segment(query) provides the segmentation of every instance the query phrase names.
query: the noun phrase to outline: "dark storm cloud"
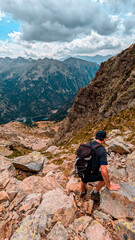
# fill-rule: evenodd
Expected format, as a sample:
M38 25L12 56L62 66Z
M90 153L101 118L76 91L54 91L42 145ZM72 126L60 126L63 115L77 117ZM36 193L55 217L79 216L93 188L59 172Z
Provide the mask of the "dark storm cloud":
M109 35L115 32L117 26L117 22L113 22L109 16L100 8L100 4L95 2L91 2L88 0L28 0L5 0L1 2L0 6L3 11L11 14L14 19L21 21L22 39L29 41L33 40L50 42L53 41L70 41L77 37L90 34L92 30L93 30L102 35Z

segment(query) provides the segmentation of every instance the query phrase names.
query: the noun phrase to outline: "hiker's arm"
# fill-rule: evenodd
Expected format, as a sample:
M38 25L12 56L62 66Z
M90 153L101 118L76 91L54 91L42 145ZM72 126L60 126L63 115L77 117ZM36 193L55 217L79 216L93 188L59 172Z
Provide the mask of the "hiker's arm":
M109 175L108 174L108 170L106 166L107 165L101 165L101 171L104 181L106 185L109 190L119 190L120 188L121 187L117 184L114 185L110 184Z
M109 189L110 186L110 182L108 173L108 169L107 169L106 165L101 165L101 172L105 183L108 189Z

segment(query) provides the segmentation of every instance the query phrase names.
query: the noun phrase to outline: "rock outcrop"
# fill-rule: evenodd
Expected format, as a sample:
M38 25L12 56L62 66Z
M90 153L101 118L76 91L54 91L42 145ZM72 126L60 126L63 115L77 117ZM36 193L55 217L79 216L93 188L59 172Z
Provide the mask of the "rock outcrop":
M36 219L31 215L29 215L25 218L24 218L21 224L21 225L13 235L11 238L11 240L24 239L31 240L41 240L41 237L38 231L38 219Z
M123 220L119 220L115 222L115 229L117 233L121 240L123 240L127 239L131 240L135 239L135 223L129 222Z
M88 240L94 240L92 239L97 240L112 240L112 239L109 234L109 233L99 222L95 221L93 221L87 229L86 232L86 236Z
M13 160L13 162L12 162L15 168L20 169L26 171L34 172L38 172L42 170L44 165L47 161L47 160L43 155L42 156L40 152L33 152L28 155L24 156L22 156L18 157Z
M102 192L101 197L101 201L100 208L105 212L110 214L115 218L127 218L134 219L135 217L135 183L123 183L122 185L121 183L121 187L120 191L110 191L106 189Z
M67 117L63 122L56 137L56 141L62 142L62 141L70 139L73 133L83 127L90 122L98 121L113 115L129 107L133 107L135 104L135 43L127 49L122 52L116 56L111 58L106 62L102 63L99 69L94 78L87 87L80 89L73 105Z

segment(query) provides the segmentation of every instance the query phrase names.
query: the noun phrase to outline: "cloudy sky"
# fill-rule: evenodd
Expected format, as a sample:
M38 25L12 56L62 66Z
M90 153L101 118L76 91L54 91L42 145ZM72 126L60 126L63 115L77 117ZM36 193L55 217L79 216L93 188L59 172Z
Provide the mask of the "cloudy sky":
M86 55L94 56L98 54L103 55L109 55L107 54L115 55L135 42L135 0L0 0L0 57L4 57L6 56L14 58L20 56L27 58L31 57L34 58L42 58L46 57L59 59L67 56Z

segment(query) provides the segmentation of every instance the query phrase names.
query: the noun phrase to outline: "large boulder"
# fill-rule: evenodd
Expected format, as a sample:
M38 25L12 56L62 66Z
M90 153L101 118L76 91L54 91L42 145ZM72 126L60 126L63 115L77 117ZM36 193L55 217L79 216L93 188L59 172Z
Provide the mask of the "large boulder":
M17 229L13 235L10 240L18 240L16 239L23 240L25 239L30 240L41 240L41 237L38 230L38 224L39 220L37 219L32 215L29 215L25 217L21 223L19 228Z
M109 191L106 187L103 191L101 195L100 208L105 212L111 215L115 218L135 218L135 183L123 183L122 182L120 191Z
M13 162L12 162L15 168L20 169L24 171L37 172L41 171L43 168L44 163L48 161L47 160L40 152L33 152L27 155L18 157L13 160Z
M49 228L53 218L54 217L58 214L59 210L65 212L66 212L72 208L72 211L75 211L73 207L72 200L73 200L72 197L66 195L61 189L57 188L57 189L46 192L43 196L43 200L35 212L35 214L34 214L37 219L40 219L39 227L42 234L43 235L45 235L45 229L47 225ZM73 214L69 217L73 219ZM67 217L64 218L67 220ZM69 218L68 221L70 222Z
M72 207L73 206L72 201L73 201L72 197L66 195L61 189L58 188L47 192L43 195L43 200L39 207L37 209L35 213L35 215L42 215L44 212L47 215L54 215L57 211L57 210L62 208L67 209Z
M111 139L113 140L107 141L106 140L106 144L109 145L108 149L110 149L110 150L120 154L126 154L130 153L130 149L131 147L132 146L128 145L129 144L125 142L122 137L118 136L118 137Z
M56 181L54 177L54 175L50 175L52 176L46 176L42 178L43 177L37 176L31 176L26 178L22 181L20 185L20 189L22 189L22 191L28 193L26 194L38 193L42 193L42 194L48 191L49 190L56 189L54 188L60 187L58 183Z
M135 222L129 222L122 220L117 220L119 221L115 221L115 230L120 238L121 240L125 240L126 239L131 240L135 239Z
M94 220L86 230L86 236L88 240L112 240L112 239L109 233L106 228L103 227L99 222L95 221Z

